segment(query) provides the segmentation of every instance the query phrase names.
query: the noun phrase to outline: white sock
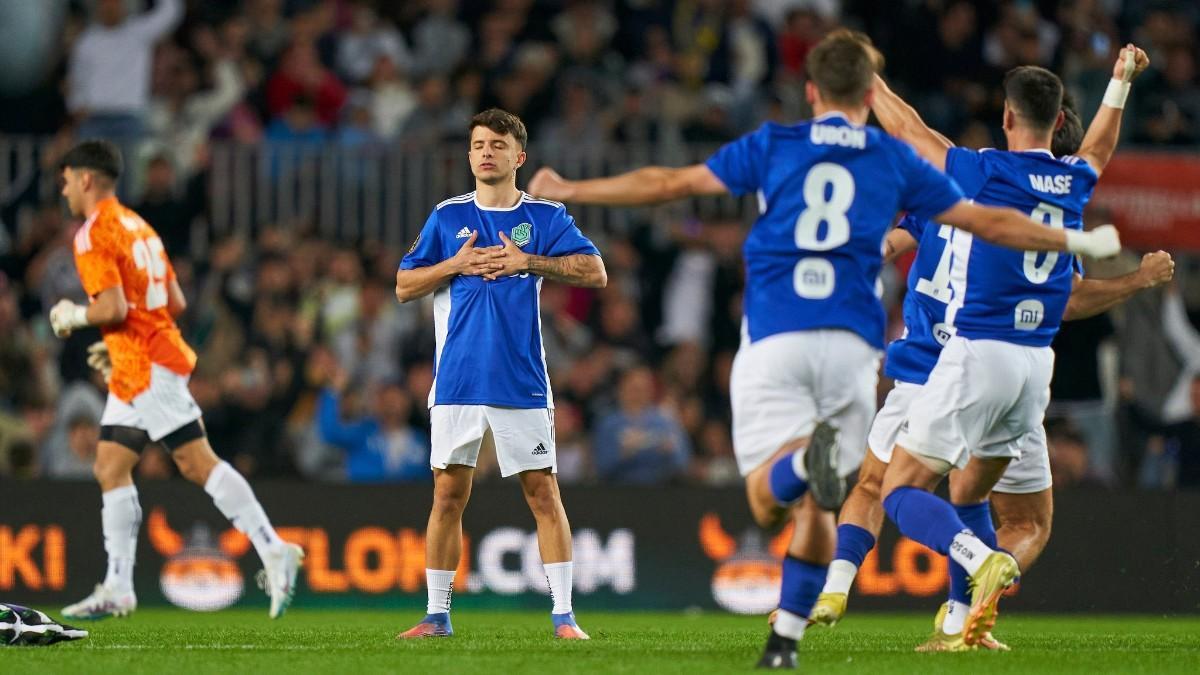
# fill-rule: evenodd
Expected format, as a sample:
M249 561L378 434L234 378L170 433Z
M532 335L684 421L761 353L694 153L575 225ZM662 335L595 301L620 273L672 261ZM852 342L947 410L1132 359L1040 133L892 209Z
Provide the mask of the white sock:
M453 584L456 570L438 570L426 568L426 573L428 597L427 614L449 613L450 609L453 589Z
M829 566L826 581L821 593L837 593L848 594L855 578L858 567L849 561L836 558Z
M135 486L128 485L102 493L102 528L104 539L104 547L107 554L108 564L104 585L110 589L125 592L133 592L133 570L136 553L137 538L142 518L142 511Z
M268 557L279 552L285 544L276 532L246 479L225 461L221 461L212 471L204 486L205 491L212 497L215 505L230 521L235 528L248 536L265 565L268 561Z
M555 563L543 564L553 603L552 614L558 614L571 613L572 606L573 561Z
M954 537L950 547L950 555L953 560L958 563L972 576L976 574L983 563L994 551L974 535L968 532L961 532Z
M808 476L804 461L805 457L805 453L802 451L797 451L792 454L792 470L796 476L806 481L808 480Z
M801 617L785 610L780 609L778 613L776 620L773 626L773 631L778 635L795 640L800 640L803 636L808 623L807 617Z
M947 613L943 620L942 629L943 633L947 635L953 635L961 633L964 627L966 617L969 612L969 605L956 601L952 600L948 603L949 607Z

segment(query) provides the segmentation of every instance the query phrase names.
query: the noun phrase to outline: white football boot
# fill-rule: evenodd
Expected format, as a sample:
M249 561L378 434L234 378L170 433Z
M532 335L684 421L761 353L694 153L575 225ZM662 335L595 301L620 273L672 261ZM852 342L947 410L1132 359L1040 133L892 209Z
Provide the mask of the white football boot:
M265 569L259 572L257 579L259 587L266 591L270 598L269 616L273 619L283 615L293 600L296 578L303 563L304 553L300 546L293 544L285 544L278 554L269 556L264 562Z
M124 617L130 615L137 607L136 595L132 591L126 592L120 592L112 590L102 584L97 584L92 594L79 602L63 608L62 613L63 617L69 620L96 620L111 617Z

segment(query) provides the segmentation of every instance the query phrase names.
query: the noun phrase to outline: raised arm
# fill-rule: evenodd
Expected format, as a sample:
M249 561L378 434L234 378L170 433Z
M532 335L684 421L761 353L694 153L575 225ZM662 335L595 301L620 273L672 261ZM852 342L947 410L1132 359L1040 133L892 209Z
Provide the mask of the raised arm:
M888 87L882 77L876 74L871 102L871 107L882 128L891 135L912 145L919 155L944 172L947 150L954 145L945 137L925 124L916 110L909 105Z
M598 255L587 253L551 257L527 254L514 244L504 232L500 232L499 236L504 243L503 248L494 259L499 268L484 274L484 279L493 280L517 274L531 273L555 281L578 287L591 288L604 288L607 284L606 270L602 258Z
M1143 72L1149 65L1149 59L1145 52L1129 43L1121 52L1114 66L1113 75L1100 107L1088 128L1079 151L1075 154L1083 159L1099 173L1103 171L1115 151L1118 142L1124 107L1131 85L1131 81Z
M541 168L529 183L528 192L533 196L556 201L621 206L651 205L697 195L721 195L730 192L704 163L680 168L646 167L612 177L584 180L566 180L549 167Z
M147 41L156 41L175 28L184 15L184 0L157 0L152 10L139 16L129 19L129 26Z
M971 233L988 242L1011 249L1031 251L1067 251L1098 258L1116 255L1120 250L1119 236L1113 225L1103 225L1087 232L1047 227L1043 224L1036 223L1015 209L983 206L963 200L932 219L936 222L948 224Z
M1082 279L1077 282L1071 293L1063 320L1075 320L1087 318L1103 313L1127 300L1139 291L1152 288L1168 282L1173 278L1175 264L1170 255L1162 250L1144 255L1138 270L1122 276L1110 279Z

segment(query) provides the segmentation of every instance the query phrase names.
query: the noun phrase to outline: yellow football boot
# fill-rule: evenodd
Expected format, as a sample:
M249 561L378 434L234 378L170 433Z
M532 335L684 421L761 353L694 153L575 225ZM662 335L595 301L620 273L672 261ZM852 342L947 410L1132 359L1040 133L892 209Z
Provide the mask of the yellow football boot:
M1001 596L1020 574L1017 562L1011 555L997 550L989 556L971 578L972 594L972 604L964 625L963 638L967 645L973 646L981 642L994 626L998 615L998 603Z

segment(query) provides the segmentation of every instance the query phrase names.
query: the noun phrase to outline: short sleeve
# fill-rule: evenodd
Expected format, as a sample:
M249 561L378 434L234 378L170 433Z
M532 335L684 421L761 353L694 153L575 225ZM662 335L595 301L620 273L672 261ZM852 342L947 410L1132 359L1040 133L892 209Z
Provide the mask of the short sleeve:
M741 137L723 146L707 160L706 165L721 182L736 196L756 191L762 187L769 143L770 132L768 125L764 125L757 130Z
M436 208L430 215L418 236L401 262L399 269L408 270L435 265L443 261L448 257L445 252L438 229L438 212Z
M122 285L119 263L119 244L106 234L100 223L96 223L76 236L75 249L75 261L80 280L88 297L95 297L105 290Z
M908 144L897 142L899 150L900 174L905 182L903 193L900 197L900 207L910 215L920 219L931 220L936 216L946 211L964 199L963 192L954 180L917 155Z
M600 255L599 249L583 234L572 216L567 213L565 207L560 207L554 213L551 219L549 230L551 235L544 250L547 257L556 257L579 254Z
M920 241L928 223L927 220L910 215L906 215L898 224L897 227L910 233L915 240Z
M985 151L980 151L958 147L952 147L947 151L946 162L946 173L954 179L967 197L973 198L981 191L989 176L989 167Z

